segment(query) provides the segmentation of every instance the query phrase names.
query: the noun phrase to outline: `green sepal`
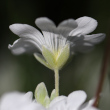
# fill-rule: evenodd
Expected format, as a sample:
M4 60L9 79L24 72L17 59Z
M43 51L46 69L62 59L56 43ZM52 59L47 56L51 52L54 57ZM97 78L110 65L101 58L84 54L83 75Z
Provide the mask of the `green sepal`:
M52 101L55 97L56 99L56 94L55 89L51 92L50 101Z
M43 105L44 107L48 108L50 103L50 99L47 95L44 100Z
M37 53L34 53L34 57L42 64L50 69L52 69L50 65L48 65L48 63L44 60L43 56Z
M55 56L51 51L44 46L42 46L42 53L44 57L49 64L49 66L50 64L53 69L54 69L55 66L56 68L56 63Z
M48 99L45 97L48 97L48 93L45 85L43 82L39 84L38 85L35 90L35 98L37 102L43 105L44 105L44 101L46 103L45 101Z
M61 51L61 53L57 59L57 65L58 69L60 69L64 66L68 59L70 54L70 48L68 43Z

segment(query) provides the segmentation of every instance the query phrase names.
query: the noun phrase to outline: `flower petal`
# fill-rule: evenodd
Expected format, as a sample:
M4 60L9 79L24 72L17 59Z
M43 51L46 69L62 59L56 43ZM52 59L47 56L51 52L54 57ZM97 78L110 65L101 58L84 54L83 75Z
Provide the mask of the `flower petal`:
M61 35L56 34L49 32L47 32L43 31L44 38L45 40L45 46L46 44L47 48L49 48L49 50L53 51L51 52L58 50L59 48L62 49L67 43L67 39L65 38Z
M84 36L82 35L80 36L68 36L67 40L72 43L75 44L82 43L84 40Z
M10 45L10 43L8 47L12 52L14 54L19 55L25 53L30 53L28 54L32 53L32 54L36 52L39 52L39 49L41 49L41 47L39 47L38 43L35 42L29 39L21 38L17 40L12 44L14 45Z
M0 110L37 110L35 109L41 110L45 110L45 108L40 105L41 104L35 103L32 99L32 94L33 96L32 92L29 92L25 94L26 93L14 92L10 92L12 93L7 93L2 96L0 100Z
M93 104L95 100L95 99L90 99L92 100L88 100L90 101L85 103L81 106L80 106L79 110L100 110L98 108L94 107L93 108Z
M56 27L53 21L46 17L41 17L39 18L38 18L35 20L35 24L43 31L52 32L56 32Z
M86 42L84 42L80 44L77 44L71 48L71 51L76 52L81 52L82 53L89 52L93 49L94 45L90 43Z
M66 101L67 97L63 96L60 96L56 98L50 103L49 108L49 110L67 110L66 107Z
M85 41L84 38L84 36L83 35L79 36L69 36L68 39L70 41L71 47L70 49L72 54L72 51L74 53L75 52L79 52L83 53L88 52L92 50L94 45L90 42L89 41Z
M54 106L58 103L62 102L63 100L65 102L67 98L66 96L59 96L57 97L51 101L50 105L49 106L49 107L53 107Z
M87 108L81 108L77 110L100 110L94 107L91 106Z
M77 24L78 22L78 27L70 32L69 35L72 36L84 34L86 34L90 33L96 29L97 25L98 24L96 20L90 17L85 17L87 16L76 19Z
M13 24L9 26L10 30L15 34L22 38L28 38L34 41L39 43L40 45L44 44L44 39L41 33L35 28L29 25L25 24Z
M1 106L1 110L13 110L17 107L20 108L24 108L25 105L26 107L26 103L28 105L32 103L32 92L28 92L27 94L18 92L11 92L13 93L8 93L4 94L1 98L1 104L0 102Z
M104 39L106 35L102 33L97 34L87 35L84 36L84 40L89 42L93 44L95 44L99 43L104 40Z
M63 100L57 103L51 107L49 107L49 110L68 110L66 106L66 102L67 101Z
M59 34L61 34L66 37L68 37L69 32L70 32L78 26L77 22L73 19L68 19L63 21L58 25L57 29Z
M24 96L25 99L27 100L31 100L32 102L33 94L32 92L27 92Z
M44 108L41 104L37 103L32 103L26 106L22 109L17 109L20 110L48 110ZM16 110L15 108L14 110Z
M71 109L75 109L79 107L80 107L81 104L85 101L87 96L85 92L80 90L79 91L75 91L70 94L69 95L67 99L67 105L68 109L73 108Z
M80 110L83 110L81 109L86 110L90 110L88 109L93 110L91 109L96 110L97 110L94 106L93 108L93 104L95 100L95 99L91 99L93 100L89 100L89 102L84 103L80 108Z

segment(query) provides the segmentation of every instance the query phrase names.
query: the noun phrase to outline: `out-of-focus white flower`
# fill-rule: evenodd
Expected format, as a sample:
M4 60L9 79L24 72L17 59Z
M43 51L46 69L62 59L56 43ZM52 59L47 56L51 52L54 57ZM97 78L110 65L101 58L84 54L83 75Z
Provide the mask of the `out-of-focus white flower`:
M2 96L0 100L0 110L99 110L97 109L93 107L92 108L93 101L89 101L89 103L83 104L86 99L86 97L87 97L85 92L83 91L75 91L71 93L68 97L64 96L61 96L57 97L53 100L51 102L48 108L43 107L43 106L36 101L32 101L32 94L31 92L25 93L27 94L17 92L9 93Z
M68 95L68 97L64 96L60 96L56 98L50 103L49 110L99 110L96 108L92 107L92 105L94 101L92 100L91 100L87 103L84 104L85 101L87 96L85 92L80 90L79 91L75 91Z
M41 110L43 110L43 107L39 104L32 100L33 95L32 92L29 92L25 94L26 93L14 92L10 92L12 93L7 93L3 95L0 99L0 110L38 110L36 109Z
M93 31L94 31L97 26L97 21L94 19L90 17L85 17L87 16L83 17L82 17L75 20L73 19L69 19L62 22L56 27L53 21L45 17L37 18L35 22L38 27L39 27L41 31L40 31L29 25L25 24L13 24L9 27L12 32L20 37L21 38L17 40L12 44L14 45L9 45L9 48L12 52L13 53L17 55L24 53L33 53L37 60L47 67L54 70L57 69L61 69L71 55L72 55L76 52L83 52L91 50L94 45L100 42L104 39L105 35L106 34L99 33L101 34L86 35L88 34Z

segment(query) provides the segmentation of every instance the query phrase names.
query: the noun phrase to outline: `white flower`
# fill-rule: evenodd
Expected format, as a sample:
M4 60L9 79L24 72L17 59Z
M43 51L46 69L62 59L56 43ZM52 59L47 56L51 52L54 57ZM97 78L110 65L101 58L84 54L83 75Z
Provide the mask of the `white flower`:
M27 94L16 92L8 93L2 96L0 100L0 110L99 110L96 108L92 107L93 101L93 100L88 102L90 103L83 104L86 99L86 97L87 97L85 92L83 91L75 91L70 94L69 95L68 97L64 96L60 96L55 98L50 104L48 108L45 108L40 104L35 101L32 101L32 94L31 92L25 93Z
M87 96L85 92L80 90L79 91L75 91L68 95L68 97L64 96L60 96L56 98L50 103L49 110L99 110L97 108L93 107L92 106L92 105L94 101L92 100L91 100L87 103L83 104L86 99Z
M32 92L29 92L25 94L26 93L14 92L10 92L12 93L7 93L3 95L0 99L0 110L36 110L36 108L42 110L41 108L43 107L38 105L40 104L34 103L36 102L32 100L32 96L33 96Z
M92 18L88 17L82 17L75 20L73 19L69 19L62 22L56 27L53 21L45 17L41 17L41 18L36 19L35 24L39 27L41 31L40 31L29 25L25 24L14 24L9 27L12 32L20 37L21 38L17 40L12 44L14 45L9 45L9 49L11 49L12 53L16 54L17 55L24 53L33 53L37 60L49 68L54 70L57 69L61 69L68 59L69 57L70 56L77 52L83 52L91 50L93 48L94 44L96 44L100 42L104 39L105 35L106 34L99 33L101 34L86 35L88 34L93 31L94 31L97 26L97 21Z

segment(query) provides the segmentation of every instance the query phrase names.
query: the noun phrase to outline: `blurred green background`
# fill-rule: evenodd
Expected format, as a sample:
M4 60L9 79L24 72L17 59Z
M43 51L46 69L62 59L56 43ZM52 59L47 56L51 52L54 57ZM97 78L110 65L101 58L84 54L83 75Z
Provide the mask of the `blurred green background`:
M15 23L23 23L31 25L35 27L35 26L34 22L36 18L45 16L51 19L55 22L56 25L63 20L70 18L72 18L76 19L83 16L88 16L92 17L97 20L99 24L97 28L93 33L104 33L109 34L108 29L110 32L110 0L62 0L64 1L56 0L0 0L0 25L1 23L0 30L0 95L1 95L6 92L11 91L16 91L16 90L25 92L30 91L34 91L38 83L43 82L45 83L50 95L51 91L54 89L54 72L45 67L36 60L35 60L34 56L30 55L26 55L14 56L8 49L8 44L12 44L18 37L11 32L8 27L12 24ZM72 61L64 68L60 71L60 94L67 95L73 91L76 90L83 90L87 92L88 98L89 99L94 97L99 77L102 61L106 43L106 38L103 42L95 46L94 50L88 53L84 54L77 54L74 56ZM102 110L109 110L110 106L110 95L109 74L107 74L106 79L104 84L102 97L100 101L100 105L99 105ZM110 67L109 65L108 73L110 73Z

